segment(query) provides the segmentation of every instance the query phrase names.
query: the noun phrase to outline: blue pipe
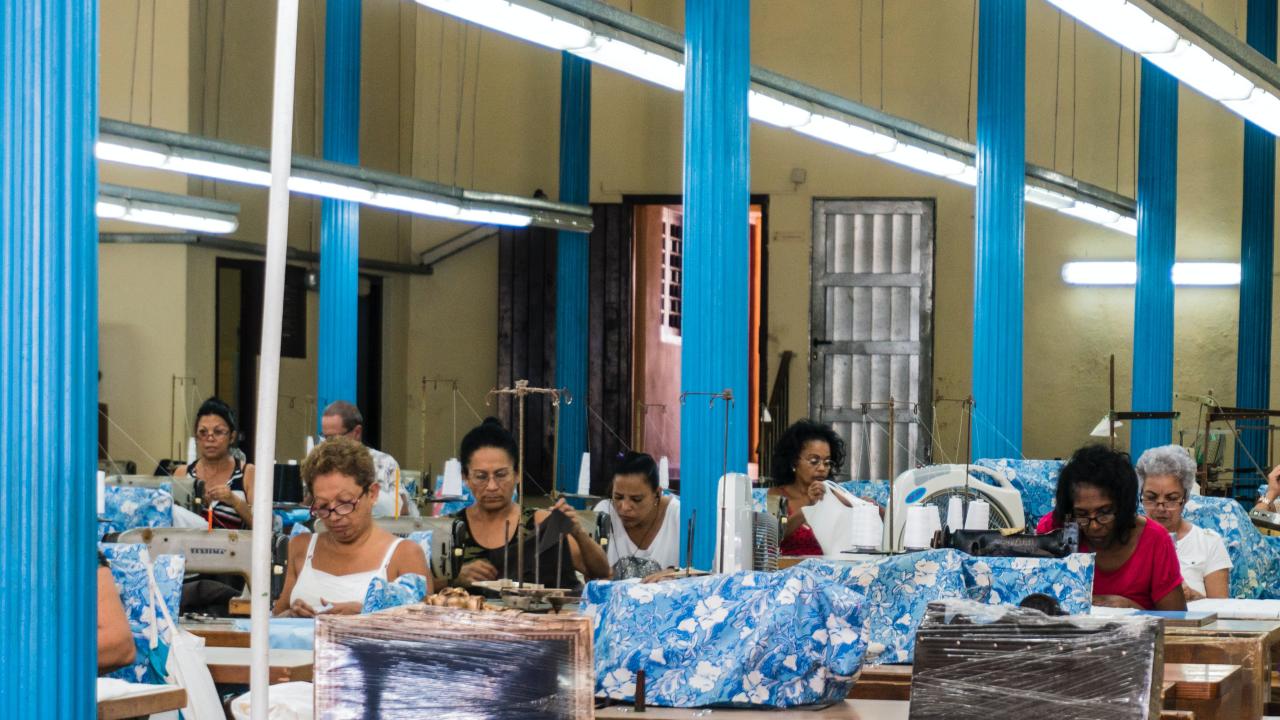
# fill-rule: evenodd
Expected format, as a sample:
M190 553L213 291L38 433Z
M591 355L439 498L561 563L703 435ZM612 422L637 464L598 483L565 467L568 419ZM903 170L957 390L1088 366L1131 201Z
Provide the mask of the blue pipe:
M1021 457L1022 426L1024 267L1025 79L1026 8L1024 0L980 0L976 154L978 178L975 194L975 283L973 359L973 388L976 422L973 428L973 457Z
M559 490L575 493L581 457L586 448L587 428L586 420L588 367L589 259L589 235L561 230L557 237L556 314L556 386L568 389L573 401L560 407L560 420L557 477ZM561 202L585 204L589 201L591 96L591 62L566 52L562 56L559 192Z
M684 527L696 512L692 565L703 570L712 568L718 522L716 492L727 459L728 472L745 472L747 459L749 257L748 238L749 188L749 142L747 100L749 72L750 0L702 0L686 3L686 89L684 99L684 230L681 385L684 392L718 392L729 388L735 399L729 408L720 400L710 405L705 397L692 397L681 407L681 517ZM729 412L729 438L725 448L725 412Z
M324 198L321 210L317 413L322 413L325 406L336 399L356 403L356 379L358 336L358 317L359 203ZM361 0L327 0L325 36L323 122L323 154L325 159L350 164L359 163L360 70L361 66Z
M95 717L96 635L96 526L94 482L97 455L98 339L96 168L93 153L98 121L98 3L93 1L32 0L0 3L0 393L0 548L0 650L5 656L0 681L4 717L89 719Z
M1147 60L1142 60L1137 191L1137 272L1133 350L1133 382L1131 408L1136 411L1168 411L1172 409L1174 342L1174 294L1172 270L1175 259L1178 109L1178 81ZM1135 461L1146 449L1170 443L1172 435L1172 420L1133 420L1130 439L1130 451Z
M1239 324L1237 366L1236 405L1245 408L1267 408L1270 404L1270 381L1275 199L1275 138L1270 132L1245 121L1241 246L1241 283L1239 295ZM1277 0L1249 0L1247 14L1247 42L1273 62L1276 58L1277 34ZM1267 470L1268 436L1264 422L1243 421L1238 424L1241 442L1237 443L1235 468L1258 466ZM1235 496L1248 501L1255 499L1262 478L1253 472L1244 472L1236 476Z

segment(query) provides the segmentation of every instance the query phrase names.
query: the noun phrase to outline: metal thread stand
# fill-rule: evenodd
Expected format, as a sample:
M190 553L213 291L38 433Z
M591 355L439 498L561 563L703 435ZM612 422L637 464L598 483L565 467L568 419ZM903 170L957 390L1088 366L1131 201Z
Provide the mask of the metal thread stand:
M709 398L709 409L713 408L715 401L719 399L725 402L724 442L723 449L721 484L718 488L717 496L720 504L720 522L718 527L720 548L719 567L723 573L724 563L724 553L727 541L723 536L725 525L725 511L722 493L724 479L727 475L727 459L731 413L734 402L734 397L731 389L727 388L719 392L684 392L679 397L679 402L683 406L688 396L704 396Z
M525 415L526 397L532 394L550 396L553 407L553 469L552 486L555 487L555 474L558 462L559 405L562 400L567 403L571 403L572 399L566 388L554 388L530 387L527 379L515 381L514 387L492 389L486 396L486 404L489 404L495 395L509 395L516 399L518 414L517 502L522 517L524 506L524 489ZM517 521L517 588L523 585L524 532L524 523ZM535 555L535 566L538 561Z

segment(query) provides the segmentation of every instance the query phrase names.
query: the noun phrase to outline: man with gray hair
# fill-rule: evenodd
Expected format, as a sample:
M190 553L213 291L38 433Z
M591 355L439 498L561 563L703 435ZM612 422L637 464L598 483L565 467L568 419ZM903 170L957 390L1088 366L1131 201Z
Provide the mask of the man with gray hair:
M1203 598L1229 598L1229 575L1232 564L1221 536L1211 530L1194 525L1183 518L1183 508L1195 489L1196 465L1186 448L1178 445L1167 445L1149 449L1142 454L1136 466L1141 485L1141 500L1148 517L1166 529L1174 540L1183 580L1183 591L1188 601Z
M350 438L363 444L363 416L357 406L347 401L339 400L331 403L324 409L321 419L321 432L325 440L341 436ZM365 444L374 462L375 478L380 487L379 499L374 508L374 517L392 516L396 514L396 481L400 472L399 463L391 456ZM416 508L407 490L401 483L399 497L401 515L417 515Z

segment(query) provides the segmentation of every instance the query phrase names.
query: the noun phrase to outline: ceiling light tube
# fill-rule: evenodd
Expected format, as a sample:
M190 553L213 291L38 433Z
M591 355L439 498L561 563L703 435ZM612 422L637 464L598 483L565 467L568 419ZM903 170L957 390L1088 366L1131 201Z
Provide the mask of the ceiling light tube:
M560 12L542 3L511 2L507 0L416 0L422 5L476 24L482 25L515 37L557 50L573 50L585 47L591 43L593 36L590 25L572 14Z
M588 47L570 50L574 54L595 63L606 66L618 71L676 91L684 91L685 69L682 56L658 45L635 37L626 37L619 33L596 34Z
M102 218L214 234L224 234L234 232L238 226L239 205L197 197L158 192L100 183L96 211L97 217Z
M942 177L950 177L957 176L964 172L968 167L966 163L942 153L931 151L921 147L904 143L898 143L893 149L878 155L887 160L926 173Z
M1076 285L1109 286L1131 286L1137 282L1137 263L1132 261L1075 261L1063 264L1061 276L1065 283ZM1240 281L1240 263L1222 262L1176 262L1172 270L1172 284L1179 286L1216 286L1220 287L1238 285Z

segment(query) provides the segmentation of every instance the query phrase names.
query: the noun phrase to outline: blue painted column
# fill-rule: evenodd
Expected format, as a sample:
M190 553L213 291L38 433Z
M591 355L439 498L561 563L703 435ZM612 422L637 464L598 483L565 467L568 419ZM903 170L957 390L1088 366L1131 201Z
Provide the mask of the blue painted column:
M686 83L684 113L684 256L681 383L683 392L717 392L730 388L735 399L730 414L727 460L729 472L745 472L747 459L749 255L748 232L749 194L749 137L747 107L749 71L749 0L701 0L686 3ZM711 569L718 525L716 487L725 465L725 402L708 403L706 397L693 396L681 407L681 517L684 524L697 512L693 566Z
M1131 408L1135 411L1171 411L1172 405L1174 302L1172 275L1175 253L1178 111L1178 80L1148 61L1142 60L1137 191L1137 273L1133 346L1133 382ZM1144 450L1172 442L1172 420L1133 420L1129 450L1135 461Z
M97 228L94 213L97 185L93 147L97 132L98 5L96 1L33 0L0 3L0 523L0 647L4 657L0 688L4 717L95 718L96 632L95 478L97 449Z
M573 402L561 407L557 473L559 490L575 492L581 459L586 447L587 428L588 324L589 236L584 233L560 231L557 238L556 313L556 386L569 389ZM562 56L560 136L559 198L562 202L584 204L589 203L591 95L591 62L566 52Z
M318 366L318 414L333 400L357 401L356 393L359 233L359 204L324 198L321 211ZM358 165L361 46L361 0L327 0L324 62L323 153L325 159Z
M975 284L973 362L973 389L976 421L973 427L973 457L1021 457L1022 426L1023 338L1025 120L1025 62L1026 12L1024 0L980 0L977 115L977 183L975 193Z
M1241 283L1239 297L1236 406L1248 408L1267 408L1270 404L1270 379L1275 197L1275 138L1269 132L1245 121L1241 253ZM1249 0L1247 26L1247 42L1273 62L1276 58L1277 34L1277 0ZM1268 434L1264 428L1250 428L1266 422L1243 421L1238 424L1242 441L1236 445L1236 468L1246 468L1255 464L1267 470ZM1262 480L1255 472L1236 476L1236 496L1252 501Z

